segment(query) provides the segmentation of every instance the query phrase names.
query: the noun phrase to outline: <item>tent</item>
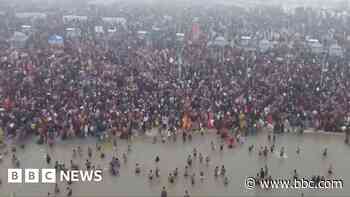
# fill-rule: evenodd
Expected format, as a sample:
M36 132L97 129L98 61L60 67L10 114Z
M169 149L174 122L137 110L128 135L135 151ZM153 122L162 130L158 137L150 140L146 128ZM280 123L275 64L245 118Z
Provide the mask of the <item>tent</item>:
M185 34L183 33L176 33L176 39L179 41L183 41L185 37Z
M63 20L65 24L66 23L73 21L87 21L88 17L86 16L70 15L67 15L63 16Z
M307 39L307 43L310 48L311 48L311 52L314 53L319 54L324 52L324 48L322 44L318 41L320 40L314 39Z
M343 56L343 51L342 47L337 44L332 44L329 48L329 54L332 56L336 56L340 57Z
M224 37L220 36L216 38L215 39L213 43L214 45L221 46L221 47L225 46L229 44Z
M260 41L259 44L259 48L260 52L265 52L270 49L273 48L273 43L272 43L269 41L265 39L264 39Z
M95 28L95 33L99 34L103 34L104 33L104 29L103 26L95 26L94 30Z
M81 30L78 28L66 28L66 36L71 38L76 37L80 37L81 35Z
M137 32L138 38L143 39L147 38L146 37L149 33L146 31L141 30Z
M224 37L220 36L217 37L212 41L207 44L210 46L218 46L223 47L230 44Z
M127 22L127 20L125 18L121 17L102 17L102 21L106 23L113 24L117 24L125 26Z
M25 45L28 39L28 37L25 33L16 31L13 35L10 40L11 46L15 48L21 48L25 47Z
M240 43L242 46L246 46L249 45L250 41L251 41L251 37L249 36L242 36L240 39Z
M63 45L64 41L63 37L62 37L58 35L53 35L49 37L48 42L49 44L54 45Z

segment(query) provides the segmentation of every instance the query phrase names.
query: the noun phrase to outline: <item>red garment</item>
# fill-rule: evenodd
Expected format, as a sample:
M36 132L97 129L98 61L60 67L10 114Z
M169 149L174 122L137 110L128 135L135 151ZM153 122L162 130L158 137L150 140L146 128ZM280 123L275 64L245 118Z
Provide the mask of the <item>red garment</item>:
M236 138L233 136L229 138L228 143L229 145L234 146L235 146L236 142Z
M214 116L212 112L208 112L207 116L208 114L208 125L207 126L209 129L214 128Z
M14 106L14 102L12 101L11 100L8 96L3 102L3 108L4 106L5 110L10 111Z
M267 117L267 120L266 120L268 123L269 124L273 125L271 124L273 124L273 119L271 114L270 113Z

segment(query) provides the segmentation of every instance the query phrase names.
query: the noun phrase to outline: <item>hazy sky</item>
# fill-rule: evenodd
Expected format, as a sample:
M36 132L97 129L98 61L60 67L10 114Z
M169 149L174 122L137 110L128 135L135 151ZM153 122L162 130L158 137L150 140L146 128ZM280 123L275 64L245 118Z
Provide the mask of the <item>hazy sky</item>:
M291 7L303 6L322 7L326 8L327 7L339 7L339 2L349 2L350 0L0 0L0 5L2 1L3 2L20 3L20 4L34 2L41 2L46 4L49 3L55 3L59 2L61 4L64 2L71 2L69 3L76 2L97 2L105 4L112 2L145 2L149 3L162 2L163 4L168 1L172 3L176 2L181 3L185 3L194 2L203 3L207 4L211 2L215 4L227 4L227 5L231 4L243 6L251 6L264 4L265 5L279 5Z

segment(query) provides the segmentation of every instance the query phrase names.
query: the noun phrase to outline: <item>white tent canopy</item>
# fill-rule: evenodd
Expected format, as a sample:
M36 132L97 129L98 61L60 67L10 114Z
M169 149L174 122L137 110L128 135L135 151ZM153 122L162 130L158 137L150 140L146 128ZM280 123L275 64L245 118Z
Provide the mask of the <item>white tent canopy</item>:
M176 33L176 39L180 41L183 41L185 37L185 34L183 33Z
M21 18L23 19L28 18L41 19L45 19L47 16L47 14L38 12L20 12L15 14L17 18Z
M66 35L69 37L79 37L81 34L81 30L79 28L75 28L71 27L70 28L66 28Z
M243 46L249 45L250 40L251 42L251 37L249 36L241 36L241 40L240 41L241 45L245 45Z
M324 46L316 39L307 39L306 42L307 40L307 45L310 47L312 52L317 54L325 52L324 51Z
M10 40L12 47L18 48L22 48L25 46L27 39L28 41L28 36L22 32L15 31L13 35Z
M261 52L265 52L270 49L273 48L273 43L266 39L264 39L260 41L259 44L259 49Z
M16 33L15 31L13 36L12 36L11 40L16 41L26 41L28 38L28 36L24 33L16 31Z
M95 28L94 28L96 33L102 33L103 34L104 33L104 29L103 26L95 26Z
M63 21L66 22L70 22L74 20L81 21L85 21L89 18L86 16L70 15L66 15L64 16L63 17Z
M102 18L103 22L108 23L115 24L126 25L127 21L125 18L121 17L104 17Z
M218 46L222 46L222 47L229 44L228 42L224 37L220 36L218 37L216 37L213 43L213 44Z
M329 54L332 56L341 56L343 55L343 51L342 47L337 44L332 44L329 48Z

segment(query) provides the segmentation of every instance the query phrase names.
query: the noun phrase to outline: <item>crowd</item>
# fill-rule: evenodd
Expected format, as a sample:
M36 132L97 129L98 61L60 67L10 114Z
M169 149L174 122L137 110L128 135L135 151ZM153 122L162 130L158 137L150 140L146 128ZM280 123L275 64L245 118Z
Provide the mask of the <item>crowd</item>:
M66 138L93 135L101 138L122 133L122 137L129 137L133 132L144 133L157 126L174 132L181 128L187 131L194 129L215 128L225 136L229 131L243 136L253 132L267 124L273 125L276 132L288 131L310 127L319 130L339 132L349 119L350 99L350 68L346 58L334 57L327 55L315 55L298 46L298 38L310 34L321 37L331 27L334 32L334 38L341 31L348 33L346 24L343 20L330 15L320 18L307 14L306 10L298 14L285 13L280 10L261 9L251 11L237 10L237 16L220 9L172 8L152 9L147 7L143 10L128 6L121 14L125 14L128 23L120 28L118 34L108 41L95 36L90 30L94 21L74 21L73 24L81 28L83 33L80 38L66 38L63 46L53 46L42 41L51 31L64 32L64 24L61 20L44 21L35 33L28 39L31 47L20 49L6 48L0 52L1 59L0 74L0 92L1 108L0 128L5 137L23 137L30 133L35 133L40 136L39 143L52 143L56 137ZM263 53L230 46L220 47L207 44L221 34L234 42L238 42L236 38L245 34L268 38L280 42L293 42L293 46L285 48L281 46ZM151 39L138 37L137 30L150 28L154 25L162 26L162 30L156 38ZM173 34L180 30L186 33L184 41L180 43ZM168 20L163 19L164 12L169 12ZM183 20L185 16L196 20ZM312 21L306 24L300 19Z

